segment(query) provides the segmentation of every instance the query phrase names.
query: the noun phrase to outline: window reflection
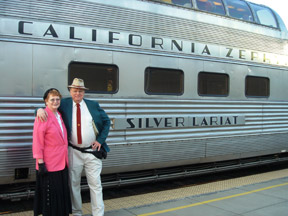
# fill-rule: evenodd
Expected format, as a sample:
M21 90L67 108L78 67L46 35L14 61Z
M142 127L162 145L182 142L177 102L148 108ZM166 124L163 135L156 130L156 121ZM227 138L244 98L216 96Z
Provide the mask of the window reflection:
M118 79L119 81L118 72L118 68L116 65L102 64L89 63L77 62L73 62L69 64L68 79L68 83L71 83L72 81L75 77L79 77L85 81L85 86L90 90L86 90L87 93L94 93L113 94L117 93L118 89Z
M258 23L268 26L277 28L277 23L273 14L272 15L272 11L270 9L259 5L251 4L251 6L255 12L257 16Z
M179 70L170 69L156 68L149 68L151 67L145 69L145 91L147 94L154 95L163 95L167 94L174 95L182 95L184 91L184 75L183 71Z
M221 0L196 0L198 10L206 11L218 14L225 15L225 10L223 4Z
M227 5L228 7L229 15L232 17L243 20L248 21L254 21L251 11L246 2L237 0L226 0Z
M246 84L245 95L248 97L269 97L270 91L270 83L269 79L265 77L247 76L246 79Z
M228 96L229 92L229 76L226 74L215 73L205 72L200 72L198 75L198 94L201 96Z
M155 1L168 3L173 5L177 5L189 8L195 8L199 10L221 15L227 15L234 18L246 21L260 23L258 24L264 25L275 28L283 28L284 24L280 17L278 18L278 14L275 15L271 9L265 6L256 4L242 0L225 0L225 7L222 0L195 0L196 5L193 6L194 0L151 0Z
M168 3L182 6L191 8L192 7L192 3L191 0L160 0L160 1Z

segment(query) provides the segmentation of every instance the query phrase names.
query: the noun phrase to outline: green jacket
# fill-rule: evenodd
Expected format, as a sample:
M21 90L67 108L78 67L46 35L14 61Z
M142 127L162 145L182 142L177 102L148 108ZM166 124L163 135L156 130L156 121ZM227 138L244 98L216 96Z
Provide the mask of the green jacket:
M99 132L96 139L103 147L108 153L110 151L110 149L106 143L106 139L108 135L110 128L110 120L108 116L103 109L99 106L98 102L90 100L84 99L85 102ZM71 136L72 126L72 113L73 103L72 98L65 98L61 100L61 104L59 108L57 109L60 111L61 115L66 127L68 136L68 140L69 140Z

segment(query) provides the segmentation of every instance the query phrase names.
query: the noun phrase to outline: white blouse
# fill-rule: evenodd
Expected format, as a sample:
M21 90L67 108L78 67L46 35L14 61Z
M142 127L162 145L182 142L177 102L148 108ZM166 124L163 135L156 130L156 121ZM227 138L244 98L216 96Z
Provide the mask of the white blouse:
M58 112L56 112L56 119L57 119L62 131L62 135L64 138L64 133L61 120L60 115L59 116Z

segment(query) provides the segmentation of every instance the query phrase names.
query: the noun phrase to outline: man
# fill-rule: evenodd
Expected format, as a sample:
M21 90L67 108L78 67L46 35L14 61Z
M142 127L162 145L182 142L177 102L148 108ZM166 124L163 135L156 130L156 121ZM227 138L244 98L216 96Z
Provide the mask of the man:
M66 127L68 135L69 146L69 169L72 210L73 215L78 216L82 215L82 203L80 183L81 183L81 174L84 168L90 191L92 212L93 216L104 216L104 206L100 174L102 170L102 163L101 159L96 158L93 154L80 152L79 149L87 148L91 145L93 150L100 151L101 146L108 153L110 150L105 141L108 135L110 127L110 120L105 111L101 108L97 102L90 100L84 99L85 92L86 88L83 79L75 78L70 86L68 86L70 92L71 98L62 99L59 109ZM46 112L45 114L42 108L37 111L37 117L41 119L45 119ZM93 129L93 121L97 127Z

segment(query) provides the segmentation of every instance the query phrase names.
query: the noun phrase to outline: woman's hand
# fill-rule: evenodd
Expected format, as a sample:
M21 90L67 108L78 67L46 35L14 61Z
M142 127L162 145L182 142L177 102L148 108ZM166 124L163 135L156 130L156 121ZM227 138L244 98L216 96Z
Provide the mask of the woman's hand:
M46 175L48 172L47 167L46 169L45 163L39 163L38 165L39 167L38 174L42 176Z

